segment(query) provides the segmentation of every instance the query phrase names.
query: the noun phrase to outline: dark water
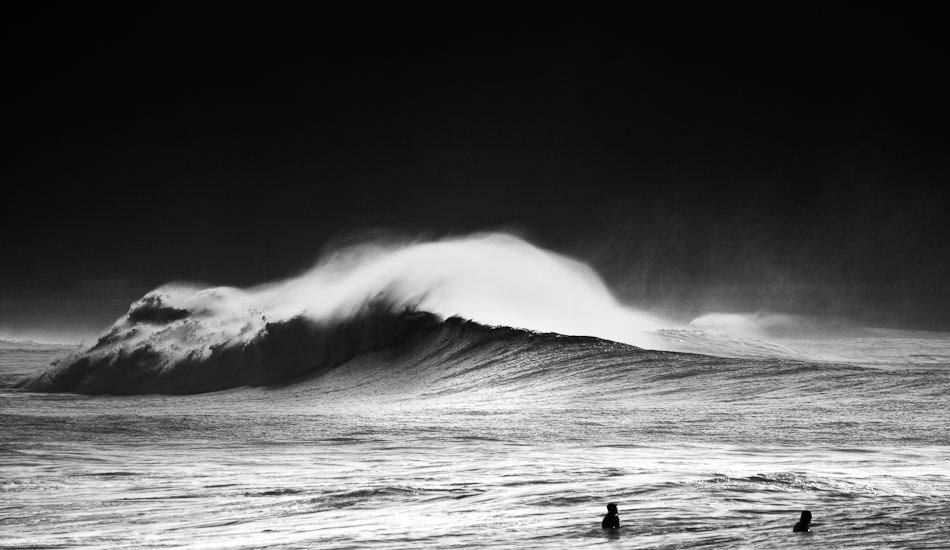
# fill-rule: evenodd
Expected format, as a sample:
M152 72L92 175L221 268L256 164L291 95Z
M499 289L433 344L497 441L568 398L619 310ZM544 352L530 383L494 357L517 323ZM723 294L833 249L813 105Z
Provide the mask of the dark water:
M657 333L667 344L734 357L650 351L596 339L559 337L459 323L426 328L313 374L274 384L193 395L95 396L13 390L12 382L41 368L64 350L10 343L0 350L0 511L0 548L483 548L487 547L552 548L942 548L950 545L950 337L907 333L824 340L756 341L691 330ZM608 501L619 504L622 530L607 534L598 527ZM791 528L804 508L815 514L811 534L792 534ZM835 356L849 362L816 361Z

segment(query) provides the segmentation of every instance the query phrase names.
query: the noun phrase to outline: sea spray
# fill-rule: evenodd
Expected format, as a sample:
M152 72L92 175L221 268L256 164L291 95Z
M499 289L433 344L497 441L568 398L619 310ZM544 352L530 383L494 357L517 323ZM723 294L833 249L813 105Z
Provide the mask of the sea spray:
M187 284L168 284L147 294L93 344L55 362L43 373L18 383L23 389L88 393L197 393L248 385L271 384L339 364L363 352L388 345L409 327L457 316L486 325L506 326L569 335L592 336L641 346L650 342L647 332L663 326L660 320L620 305L594 271L583 263L539 248L511 235L495 233L397 245L362 243L321 259L313 269L288 280L246 289L225 287L205 288Z

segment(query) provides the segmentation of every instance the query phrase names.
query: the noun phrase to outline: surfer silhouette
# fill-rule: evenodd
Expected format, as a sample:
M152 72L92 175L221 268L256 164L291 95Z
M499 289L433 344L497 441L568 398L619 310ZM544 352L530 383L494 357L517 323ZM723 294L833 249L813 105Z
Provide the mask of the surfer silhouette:
M618 511L616 503L607 503L608 514L605 515L602 522L602 529L618 529L620 526Z
M812 516L810 511L802 511L801 516L799 522L795 524L793 528L793 532L809 532L810 530L809 526L812 520Z

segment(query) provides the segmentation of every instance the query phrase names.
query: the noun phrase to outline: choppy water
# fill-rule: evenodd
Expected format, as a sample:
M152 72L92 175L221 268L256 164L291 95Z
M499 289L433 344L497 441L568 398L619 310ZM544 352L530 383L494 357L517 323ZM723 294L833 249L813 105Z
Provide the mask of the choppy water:
M41 368L64 349L8 343L0 352L0 548L587 548L945 548L950 542L950 335L891 333L847 339L766 341L735 338L696 330L665 331L656 336L682 348L730 357L647 351L594 339L566 338L464 325L435 329L383 349L361 354L330 370L282 384L193 395L92 396L11 390L12 381ZM623 529L608 534L598 527L607 502L618 502ZM812 534L792 534L791 528L804 508L814 513ZM837 363L816 361L815 357L849 360Z

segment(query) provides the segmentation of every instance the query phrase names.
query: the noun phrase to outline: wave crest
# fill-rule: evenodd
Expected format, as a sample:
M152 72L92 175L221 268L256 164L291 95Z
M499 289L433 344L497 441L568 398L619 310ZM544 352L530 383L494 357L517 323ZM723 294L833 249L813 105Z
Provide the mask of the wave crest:
M599 277L587 265L536 247L511 235L489 234L397 245L362 244L332 255L300 277L244 290L230 287L207 288L177 283L154 290L132 305L128 313L92 345L54 362L46 371L17 385L28 390L126 394L149 393L194 393L220 390L239 386L272 384L339 364L365 351L388 346L412 325L424 326L457 316L486 325L517 327L535 331L604 338L636 345L648 340L645 331L657 328L656 320L618 304Z

